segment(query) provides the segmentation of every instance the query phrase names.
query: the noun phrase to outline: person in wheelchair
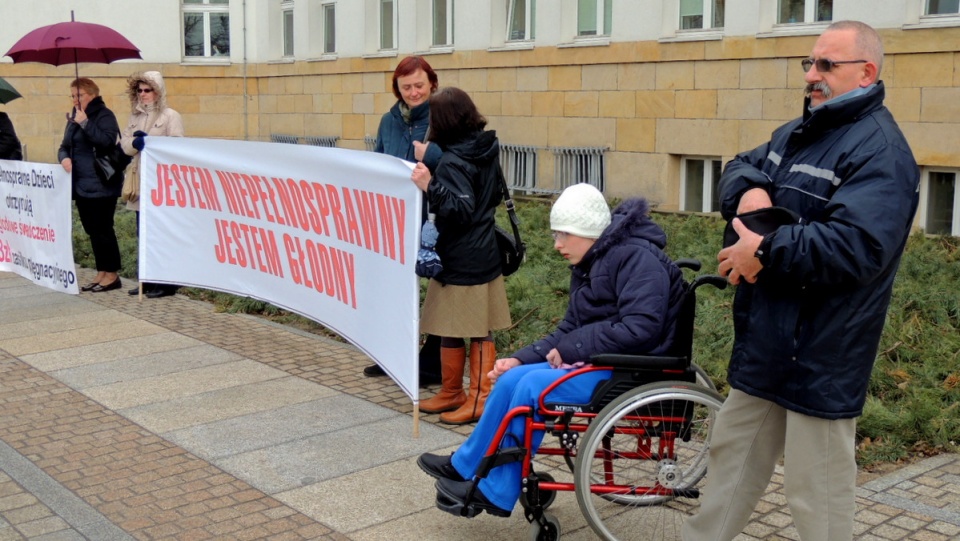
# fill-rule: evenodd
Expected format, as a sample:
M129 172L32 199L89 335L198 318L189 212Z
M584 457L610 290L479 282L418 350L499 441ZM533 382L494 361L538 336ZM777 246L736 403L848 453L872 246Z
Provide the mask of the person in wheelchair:
M571 265L570 299L565 316L552 334L515 353L512 357L498 359L488 377L496 382L475 430L452 456L422 454L417 463L426 473L437 479L437 507L449 511L465 503L478 467L506 413L516 406L535 406L542 391L576 367L589 363L592 355L600 353L635 353L662 354L671 347L685 285L681 271L664 252L666 234L648 217L649 205L645 199L626 199L612 214L601 192L590 184L576 184L565 189L551 208L550 219L555 248ZM521 493L521 463L513 462L493 468L478 484L469 504L496 516L509 516ZM597 384L611 376L609 371L592 371L565 382L549 394L551 402L587 402ZM517 445L524 440L524 418L518 417L512 420L503 445ZM538 448L544 432L535 432L531 452Z

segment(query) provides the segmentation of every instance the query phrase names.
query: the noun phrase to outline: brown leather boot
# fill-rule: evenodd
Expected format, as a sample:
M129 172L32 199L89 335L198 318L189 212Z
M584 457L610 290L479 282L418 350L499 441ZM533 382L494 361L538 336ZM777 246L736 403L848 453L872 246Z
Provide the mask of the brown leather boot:
M459 408L466 402L467 398L463 388L463 380L465 364L465 347L452 348L440 347L440 354L442 385L441 390L432 398L421 401L419 407L420 411L427 413L436 413L447 412Z
M440 415L440 421L447 424L461 425L477 421L483 413L484 405L493 384L487 376L488 372L493 369L496 359L496 351L495 344L491 341L472 341L470 352L470 388L466 402L458 410Z

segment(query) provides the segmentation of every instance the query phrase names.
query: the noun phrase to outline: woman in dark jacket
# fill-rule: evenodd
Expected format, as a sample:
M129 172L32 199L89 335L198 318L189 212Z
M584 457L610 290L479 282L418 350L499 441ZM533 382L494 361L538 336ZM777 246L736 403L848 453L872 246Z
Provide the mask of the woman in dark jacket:
M431 171L436 167L442 153L438 145L431 145L425 141L429 124L429 97L438 89L438 76L427 61L421 56L409 56L400 61L395 69L392 80L392 91L398 100L381 119L374 148L375 152L386 154L409 161L423 161ZM440 383L440 338L428 334L419 354L419 381L421 385ZM367 377L383 376L386 372L378 365L374 364L364 368L363 372ZM426 220L428 205L424 194L421 223Z
M72 175L72 192L83 228L90 238L98 273L91 283L81 287L81 291L102 292L121 288L122 284L118 274L121 267L120 251L114 228L114 214L122 185L108 186L99 178L95 166L95 152L106 152L117 144L120 128L114 113L107 108L99 94L99 87L90 78L80 78L72 81L70 89L73 106L72 112L67 114L67 124L63 140L58 153L58 158L65 171Z
M11 160L22 160L21 145L9 116L5 112L0 112L0 159Z
M510 327L511 321L494 231L494 211L502 199L499 158L499 144L494 131L484 131L486 121L467 94L460 89L449 87L440 90L431 97L429 146L439 145L444 151L432 177L429 168L421 161L415 168L411 178L426 195L431 213L435 214L439 237L435 247L444 269L430 280L421 318L421 332L441 337L441 360L442 388L436 396L420 403L420 410L430 413L441 412L440 421L451 424L464 424L478 420L492 384L486 375L493 367L496 353L491 331ZM470 395L464 393L463 384L466 351L463 337L470 337Z
M498 360L489 377L496 379L496 384L476 429L451 458L425 453L417 463L425 472L437 479L438 500L447 508L450 501L463 503L477 469L506 413L517 406L535 406L542 391L577 366L588 363L592 355L600 353L629 353L664 354L673 345L676 322L684 289L682 271L662 252L667 238L661 228L649 219L647 202L642 199L627 200L617 208L612 217L602 194L590 184L577 184L565 189L551 210L550 221L557 251L571 263L570 301L564 318L552 334L515 353L513 357ZM521 462L513 462L493 469L478 485L479 491L473 495L474 506L499 516L509 516L521 492ZM576 403L588 401L597 383L609 378L610 371L596 371L583 374L559 386L549 394L551 402ZM525 418L521 415L512 421L505 439L524 442ZM543 432L534 432L531 450L536 451L543 436Z

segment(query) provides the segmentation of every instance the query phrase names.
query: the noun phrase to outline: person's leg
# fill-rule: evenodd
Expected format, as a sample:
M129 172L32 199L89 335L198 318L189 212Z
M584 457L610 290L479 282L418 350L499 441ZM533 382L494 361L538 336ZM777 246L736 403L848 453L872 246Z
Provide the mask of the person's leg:
M439 336L427 334L423 344L419 352L419 360L420 382L421 386L441 382L442 372L441 366L440 343L441 341Z
M489 501L501 509L510 510L515 506L521 492L521 484L522 462L515 462L500 466L492 470L478 485L480 490ZM507 410L520 406L537 406L540 395L550 384L572 371L568 370L551 369L547 363L537 363L538 369L532 369L521 375L513 391ZM609 371L598 371L580 375L570 381L563 384L548 395L550 402L585 402L591 397L594 389L598 383L611 377ZM522 444L525 430L525 418L519 417L512 421L507 436L502 444L503 448ZM533 431L532 438L531 456L535 455L544 437L544 431ZM502 419L503 415L497 414L495 419ZM500 385L499 380L495 388ZM483 416L490 417L490 413Z
M856 502L855 419L826 420L792 412L787 412L784 482L785 493L797 531L803 541L844 541L853 539L853 527Z
M712 431L706 488L700 498L701 505L698 513L684 522L682 530L684 541L730 541L740 534L747 524L756 505L766 489L776 464L783 454L785 436L786 410L770 402L732 389L718 414Z
M463 338L454 338L442 337L441 342L442 386L440 391L431 398L421 401L419 405L420 411L427 413L440 413L455 410L464 404L467 398L463 388L463 377L466 360L464 342Z
M491 333L486 336L471 338L469 358L470 376L470 387L467 395L467 399L457 410L440 415L440 422L457 425L471 423L477 421L482 415L487 398L491 392L492 383L486 375L492 370L497 359L496 350Z
M114 228L114 216L116 208L116 198L108 197L106 198L78 198L76 202L82 225L89 236L98 271L102 271L100 283L105 286L117 279L117 273L121 267L119 247Z

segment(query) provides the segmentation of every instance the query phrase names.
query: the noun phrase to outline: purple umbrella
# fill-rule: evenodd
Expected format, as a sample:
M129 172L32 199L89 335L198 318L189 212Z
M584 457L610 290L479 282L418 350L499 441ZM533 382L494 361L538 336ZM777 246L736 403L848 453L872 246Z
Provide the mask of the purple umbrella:
M139 49L123 36L111 28L98 24L73 21L73 11L71 11L71 21L59 23L38 28L30 32L16 42L6 54L13 59L13 63L28 62L37 62L58 66L74 62L76 76L79 77L77 66L78 62L109 63L124 59L141 59Z

